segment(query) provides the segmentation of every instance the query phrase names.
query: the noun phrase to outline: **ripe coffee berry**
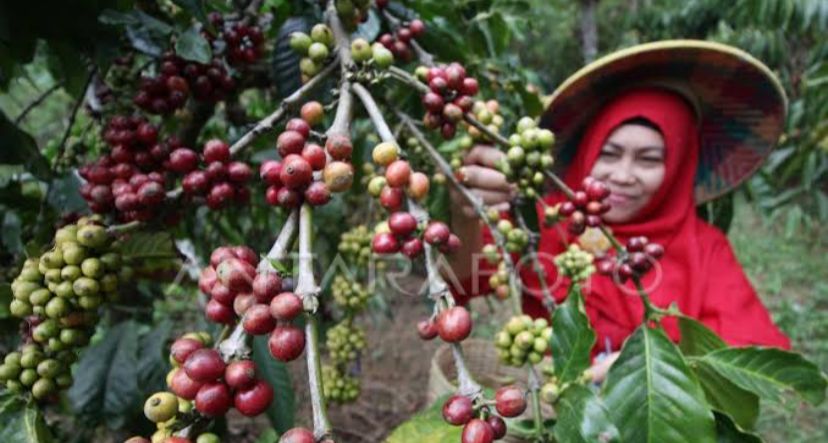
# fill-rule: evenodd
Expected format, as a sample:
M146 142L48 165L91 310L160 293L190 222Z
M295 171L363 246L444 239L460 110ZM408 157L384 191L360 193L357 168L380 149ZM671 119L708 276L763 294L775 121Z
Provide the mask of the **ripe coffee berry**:
M303 309L302 300L292 292L284 292L274 297L270 303L270 312L273 318L283 321L290 321L301 313Z
M266 410L272 401L274 394L273 390L269 384L263 380L259 380L252 386L248 388L244 388L237 391L234 396L234 406L242 414L246 416L251 417L261 414Z
M390 233L379 233L374 236L372 243L372 250L378 254L392 254L398 252L400 248L399 243L394 235Z
M494 432L490 425L485 421L478 419L471 419L464 427L461 439L461 443L491 443L494 439Z
M299 357L303 352L305 345L305 337L303 331L296 327L287 325L288 326L277 326L271 334L268 343L270 352L273 357L280 361L286 362L291 361Z
M423 234L424 241L434 245L440 245L448 242L451 233L448 227L445 223L437 221L432 221L427 226Z
M195 408L202 414L209 417L217 417L226 414L232 404L232 399L229 388L223 382L210 382L203 385L199 390L195 398Z
M188 357L195 351L204 347L202 342L189 338L179 338L171 345L170 352L171 357L179 364L184 364Z
M196 381L205 382L213 381L223 376L226 366L223 360L217 351L213 349L200 349L193 352L186 360L183 367L189 377Z
M187 400L193 400L204 383L202 382L196 381L189 377L184 369L178 368L180 369L174 369L173 375L168 383L170 390L178 396Z
M391 214L388 221L388 225L392 233L401 237L407 237L415 231L417 227L417 222L414 216L407 212L398 212Z
M304 104L300 111L301 118L307 122L310 126L314 126L320 124L324 117L324 111L323 107L320 102L315 101L311 101Z
M527 406L527 404L524 391L514 386L507 386L498 389L495 395L496 409L501 416L509 418L518 416L524 412Z
M439 313L436 321L438 333L443 340L447 342L453 343L461 341L468 337L471 332L472 326L471 316L466 308L459 306L454 306Z
M280 180L288 189L298 189L309 185L312 179L312 169L310 164L302 156L291 154L284 158L280 175Z
M271 332L275 326L275 321L271 314L269 306L264 304L255 304L245 309L242 323L246 332L252 335L262 335Z
M226 368L224 376L224 380L230 388L235 390L248 388L254 385L257 379L255 363L251 360L237 360L229 363Z
M331 156L336 160L345 160L349 159L353 150L353 146L350 138L348 135L340 134L333 134L326 140L326 149Z
M421 339L426 340L430 340L434 338L438 335L437 327L435 322L429 319L420 321L417 325L417 332Z
M312 432L310 430L303 428L292 428L280 437L279 443L315 443L315 439Z
M464 425L471 420L474 412L472 402L468 397L461 395L456 395L449 398L444 404L442 410L442 414L445 421L450 424L456 426Z

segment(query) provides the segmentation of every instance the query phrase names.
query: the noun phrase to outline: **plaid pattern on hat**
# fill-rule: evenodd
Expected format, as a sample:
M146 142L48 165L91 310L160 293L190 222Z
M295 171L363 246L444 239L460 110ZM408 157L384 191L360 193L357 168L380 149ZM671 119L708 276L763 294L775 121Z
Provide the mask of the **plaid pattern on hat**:
M718 43L693 40L669 40L639 45L610 54L582 68L563 83L553 94L548 107L541 120L541 125L555 131L557 157L564 165L572 158L588 121L608 100L627 89L645 85L660 86L673 90L686 98L695 109L700 122L701 150L696 178L695 197L697 204L709 201L733 189L755 172L774 148L783 129L787 106L785 94L778 80L766 66L742 50Z

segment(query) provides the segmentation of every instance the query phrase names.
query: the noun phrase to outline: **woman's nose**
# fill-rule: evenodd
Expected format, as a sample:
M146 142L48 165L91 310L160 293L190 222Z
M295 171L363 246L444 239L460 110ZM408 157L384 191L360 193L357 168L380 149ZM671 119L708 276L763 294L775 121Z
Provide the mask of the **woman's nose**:
M620 162L611 169L609 176L610 181L620 185L630 185L634 183L635 177L632 170L632 163L626 160L621 162Z

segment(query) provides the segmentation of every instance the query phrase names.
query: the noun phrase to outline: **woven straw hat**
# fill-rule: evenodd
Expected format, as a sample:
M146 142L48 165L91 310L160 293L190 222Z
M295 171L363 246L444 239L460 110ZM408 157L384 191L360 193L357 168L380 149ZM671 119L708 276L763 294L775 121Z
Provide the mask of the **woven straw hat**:
M709 201L733 189L755 172L776 145L783 129L787 110L787 100L780 82L767 66L742 50L718 43L694 40L667 40L638 45L605 56L582 68L566 80L552 95L540 124L556 132L556 154L564 165L574 154L587 123L603 104L620 92L639 86L659 86L675 91L687 99L695 109L700 125L700 156L695 182L695 199L698 204Z

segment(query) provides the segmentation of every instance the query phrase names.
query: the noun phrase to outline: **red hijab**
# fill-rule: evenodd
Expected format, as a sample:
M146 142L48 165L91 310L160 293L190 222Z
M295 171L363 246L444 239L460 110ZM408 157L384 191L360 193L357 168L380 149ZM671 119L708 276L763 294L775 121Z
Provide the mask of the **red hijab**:
M702 321L733 346L753 344L790 348L790 342L773 323L734 255L727 238L719 231L696 216L693 189L699 151L699 134L696 118L689 104L677 94L662 89L644 88L624 92L606 104L586 129L575 157L569 165L564 180L572 189L580 189L582 180L589 174L606 139L622 123L635 118L644 118L659 128L665 142L665 177L662 185L647 205L634 219L622 224L610 224L611 231L623 244L632 236L643 235L665 247L665 255L659 262L660 272L652 271L644 277L643 283L655 305L665 308L675 302L683 313ZM593 275L584 290L587 313L599 337L594 351L617 350L642 321L643 305L632 284L618 285L609 276ZM569 281L558 279L557 270L550 258L564 250L559 228L542 228L539 249L549 284L558 302L564 300ZM525 289L524 310L532 316L549 316L540 301L537 276L527 262L519 270ZM666 318L662 324L673 340L680 339L676 318ZM555 204L566 199L560 192L552 192L543 198L547 204ZM492 240L486 232L487 242Z

